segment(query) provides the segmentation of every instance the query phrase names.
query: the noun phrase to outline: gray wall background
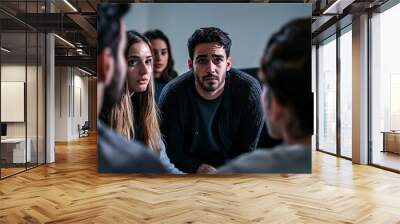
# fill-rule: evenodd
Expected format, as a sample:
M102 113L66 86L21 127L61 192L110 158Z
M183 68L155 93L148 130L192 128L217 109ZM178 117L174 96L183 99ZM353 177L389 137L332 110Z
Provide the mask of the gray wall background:
M172 50L173 57L175 61L175 69L180 75L188 70L187 63L188 58L187 41L196 28L210 26L215 26L220 28L229 34L232 40L231 55L234 68L243 68L258 67L261 56L269 37L275 32L284 24L292 19L300 17L311 17L312 11L311 4L294 3L286 4L276 3L272 4L260 3L134 3L125 19L126 25L128 30L133 29L142 33L150 29L160 29L166 34L170 41Z

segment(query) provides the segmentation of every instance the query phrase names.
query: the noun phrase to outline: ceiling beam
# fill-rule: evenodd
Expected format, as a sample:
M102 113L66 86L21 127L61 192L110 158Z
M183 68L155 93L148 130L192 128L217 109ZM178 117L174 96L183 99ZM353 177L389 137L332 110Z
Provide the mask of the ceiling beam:
M79 26L80 26L87 36L86 40L89 44L91 46L96 46L97 42L96 40L97 38L97 31L88 21L88 20L81 15L79 14L68 14L67 16Z

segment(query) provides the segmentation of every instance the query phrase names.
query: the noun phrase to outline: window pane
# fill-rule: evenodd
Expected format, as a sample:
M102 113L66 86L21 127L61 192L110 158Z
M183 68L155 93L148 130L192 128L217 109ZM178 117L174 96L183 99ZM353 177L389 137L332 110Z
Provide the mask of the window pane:
M1 112L1 122L5 130L2 134L1 147L1 172L2 178L25 170L25 163L31 160L30 141L26 141L25 99L26 83L26 34L25 32L9 32L1 34L1 47L8 50L1 50L1 104L0 108Z
M400 37L400 33L397 28L400 20L400 3L392 8L380 14L375 14L371 20L372 35L371 39L372 43L371 56L372 62L371 87L372 95L371 99L372 141L372 163L387 167L394 169L400 170L400 107L399 103L400 89L400 64L398 58L398 52L400 52L400 45L398 41Z
M340 37L340 67L341 71L340 74L340 104L341 138L341 146L340 144L341 155L347 157L352 158L352 33L350 29Z
M45 48L45 36L43 33L39 33L38 54L39 59L38 70L38 164L42 164L45 163L45 68L45 59L46 55Z
M318 120L318 148L327 152L336 153L336 38L337 37L333 36L330 41L319 46L318 51Z
M33 167L37 165L37 75L38 71L37 64L38 59L37 54L37 32L27 32L28 43L28 52L27 75L27 97L26 101L27 105L27 138L30 143L30 158L27 164L28 168Z

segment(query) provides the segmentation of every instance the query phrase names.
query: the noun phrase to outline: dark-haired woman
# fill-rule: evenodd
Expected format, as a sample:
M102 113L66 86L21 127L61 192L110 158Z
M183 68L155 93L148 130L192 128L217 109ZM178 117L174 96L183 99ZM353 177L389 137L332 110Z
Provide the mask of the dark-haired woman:
M155 95L156 103L157 103L162 90L165 85L171 80L177 76L177 73L173 70L174 63L172 55L169 41L165 34L161 31L156 29L157 30L151 30L144 33L144 34L150 41L153 49L154 61L154 70L153 75L154 73Z

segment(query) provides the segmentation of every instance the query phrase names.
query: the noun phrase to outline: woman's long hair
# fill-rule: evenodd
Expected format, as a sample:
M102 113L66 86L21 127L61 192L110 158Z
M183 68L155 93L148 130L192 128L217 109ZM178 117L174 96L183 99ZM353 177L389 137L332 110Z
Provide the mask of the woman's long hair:
M162 73L159 79L164 82L167 82L171 80L177 76L176 72L174 72L174 61L172 55L170 44L170 43L166 35L161 31L157 29L153 30L151 30L144 33L144 36L148 38L151 42L151 40L159 39L163 40L166 44L168 53L168 60L166 68L162 71Z
M111 128L113 128L118 133L130 140L131 139L139 138L144 144L157 153L159 153L161 136L158 120L158 113L154 98L154 82L152 73L146 91L134 93L131 97L128 86L128 82L126 80L121 99L110 111L107 116L107 120ZM128 31L127 36L128 44L125 53L126 58L127 58L130 46L142 42L146 43L152 53L152 48L150 42L146 37L135 31ZM135 130L136 126L139 130Z

